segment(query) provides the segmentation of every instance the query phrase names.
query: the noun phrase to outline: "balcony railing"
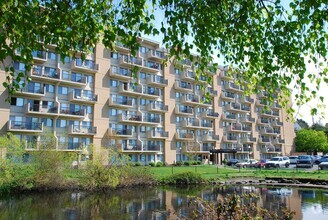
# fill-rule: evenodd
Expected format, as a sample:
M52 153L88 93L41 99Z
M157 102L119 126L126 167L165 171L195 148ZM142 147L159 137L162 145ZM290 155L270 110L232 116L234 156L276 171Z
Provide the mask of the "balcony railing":
M147 84L149 85L154 84L160 86L167 86L168 84L168 80L163 78L164 77L152 75L150 76L152 77L148 77L147 80Z
M80 134L91 135L95 135L97 132L97 127L87 126L77 126L71 125L69 128L68 133L71 134Z
M43 125L42 123L34 122L16 121L9 120L8 123L8 131L19 131L36 132L43 132Z
M111 136L118 136L131 137L132 135L132 129L126 128L108 128L108 134Z
M126 98L126 99L114 97L110 97L109 100L109 105L116 105L122 107L122 106L127 107L133 107L133 104L132 99Z
M180 81L176 81L175 84L175 89L180 90L188 91L192 91L192 89L193 89L191 84L189 83L183 83Z
M82 61L82 59L78 59L80 58L77 59L72 61L72 68L76 68L89 71L93 72L97 72L99 69L99 65L97 64L95 64L95 62L91 60L86 60Z
M61 105L60 110L60 114L70 116L74 116L83 117L87 114L86 113L85 109L80 109L78 110L72 109L68 107L62 107Z
M160 131L152 130L151 131L147 131L147 138L161 138L159 139L167 138L169 137L169 133L164 131Z
M26 111L26 113L44 114L58 114L58 107L56 103L53 107L45 106L38 104L33 104L29 103L25 105Z
M168 110L168 105L160 104L153 102L154 103L150 103L147 105L147 109L148 111L152 111L167 112Z

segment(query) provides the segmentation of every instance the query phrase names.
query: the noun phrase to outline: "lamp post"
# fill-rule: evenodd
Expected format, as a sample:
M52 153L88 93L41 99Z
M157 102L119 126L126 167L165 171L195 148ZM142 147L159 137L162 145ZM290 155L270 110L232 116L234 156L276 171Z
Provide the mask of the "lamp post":
M250 159L250 157L251 145L248 145L248 159Z

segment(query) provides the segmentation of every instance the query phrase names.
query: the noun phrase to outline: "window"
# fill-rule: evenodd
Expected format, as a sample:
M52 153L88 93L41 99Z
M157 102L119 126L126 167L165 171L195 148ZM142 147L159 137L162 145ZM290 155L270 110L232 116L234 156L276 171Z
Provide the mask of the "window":
M22 98L16 98L12 97L11 100L11 104L12 106L23 107L24 105L24 99Z
M14 65L14 69L20 71L25 71L25 64L23 63L15 62Z
M110 87L117 87L117 85L118 85L116 80L112 80L111 78L110 83Z
M64 58L64 63L70 63L71 62L71 58L67 56Z
M54 86L49 84L46 84L44 85L46 92L50 93L54 93L55 87Z
M66 87L59 86L58 89L58 93L62 95L67 95L68 93L68 88Z
M67 126L67 120L59 119L56 121L56 127L59 128L66 128Z
M62 79L65 80L69 81L70 80L70 76L68 71L62 71Z
M140 126L140 133L146 133L146 126Z
M92 106L83 106L84 107L82 108L86 110L86 114L93 114L93 111Z
M111 58L116 59L118 59L118 53L116 52L111 52Z
M47 118L42 118L41 121L42 122L44 126L48 127L52 127L53 125L53 119Z
M142 72L140 72L140 79L146 79L146 73Z
M141 98L140 101L140 105L146 105L146 99Z
M117 114L117 110L115 109L109 109L109 116L116 116Z
M94 83L94 76L90 75L86 75L87 81L87 83Z
M51 60L57 60L57 54L56 54L52 52L48 52L48 59Z
M145 47L141 46L139 49L140 52L142 53L146 53L149 49Z

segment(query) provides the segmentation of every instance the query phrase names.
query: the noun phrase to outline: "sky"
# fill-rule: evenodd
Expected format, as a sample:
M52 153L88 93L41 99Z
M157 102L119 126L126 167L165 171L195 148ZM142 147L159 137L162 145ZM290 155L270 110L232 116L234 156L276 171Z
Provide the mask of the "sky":
M294 119L302 119L310 125L314 123L319 123L325 125L328 121L328 116L325 108L320 109L318 110L319 114L315 116L311 116L311 108L315 108L319 105L328 106L328 92L328 87L326 83L321 83L321 88L317 91L318 97L322 96L325 97L324 102L320 102L319 98L312 100L308 103L301 106L296 106L294 99L296 98L294 96L297 92L294 88L292 100L293 104L293 108L295 111ZM164 17L164 12L157 9L155 17L155 25L159 30ZM163 38L162 34L157 36L145 36L146 38L154 40L161 43ZM307 71L312 73L316 73L317 71L314 64L307 63ZM290 10L289 6L290 0L285 0L281 2L283 6L287 11ZM223 60L222 55L219 60L215 55L214 61L220 65L223 65ZM192 39L190 36L189 43ZM310 83L309 81L306 83Z

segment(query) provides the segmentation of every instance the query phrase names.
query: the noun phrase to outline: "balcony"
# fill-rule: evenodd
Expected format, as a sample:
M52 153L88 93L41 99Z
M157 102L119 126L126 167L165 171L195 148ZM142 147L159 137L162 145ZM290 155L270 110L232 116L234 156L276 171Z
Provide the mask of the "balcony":
M285 140L280 138L274 138L276 139L272 139L272 144L284 144L285 142Z
M33 59L35 63L43 63L47 62L47 52L43 51L33 51L32 53Z
M259 143L264 144L271 144L271 139L268 137L260 137L259 139Z
M16 121L9 120L7 124L7 131L10 132L20 132L37 133L42 133L43 131L43 123L32 122Z
M204 107L211 107L213 104L212 100L208 100L204 97L203 96L200 100L199 104L197 105Z
M126 114L120 113L122 114L118 114L117 119L118 117L118 122L130 123L137 124L143 123L143 117L140 113L139 115Z
M87 81L85 76L74 74L70 74L62 72L61 77L60 75L60 80L61 84L65 84L67 85L74 86L83 87L87 85Z
M154 102L152 103L147 104L147 111L158 112L163 113L168 112L168 105L160 104Z
M237 103L231 103L227 105L225 105L226 110L229 111L239 112L241 109L241 104Z
M60 116L65 117L80 119L84 119L86 115L86 113L85 109L81 109L77 110L68 108L69 107L60 107Z
M239 118L239 121L243 123L255 123L255 118L253 118L249 116L250 117L243 117Z
M283 122L278 121L274 120L271 121L271 126L278 127L279 127L283 126Z
M131 70L130 69L126 69L118 68L116 73L115 71L114 73L114 68L111 68L108 72L109 76L112 78L118 79L121 80L128 81L132 80L133 76L133 74Z
M195 95L191 95L189 96L185 95L181 97L180 98L180 102L182 102L184 104L199 105L200 101L200 100L199 96Z
M58 115L58 105L56 102L55 105L53 107L43 106L39 104L35 104L27 103L29 104L25 104L25 113L27 114L31 114L47 116L54 116Z
M30 98L40 98L45 96L45 91L43 85L42 85L38 88L34 86L34 87L27 85L27 87L19 89L15 94L23 96L28 96Z
M192 92L193 90L192 84L188 83L183 83L180 81L176 81L174 85L175 90L187 92Z
M211 134L204 134L206 135L202 135L201 139L203 142L214 141L218 141L220 140L219 135Z
M125 128L127 129L120 128L122 129L116 128L117 129L112 128L108 128L107 132L109 136L114 137L127 137L125 138L131 137L133 136L132 129L129 129Z
M153 73L157 73L161 71L162 70L161 68L161 64L159 63L149 61L145 60L144 59L143 65L143 69L144 69L148 72Z
M191 68L192 64L190 60L188 59L182 59L184 60L180 60L177 62L176 63L177 66L180 66L185 69L186 68Z
M243 92L243 91L242 87L233 83L227 83L229 84L225 84L224 88L226 89L224 90L235 92Z
M261 148L261 153L277 153L275 151L275 147L270 144L265 147Z
M181 76L181 79L189 81L193 81L191 82L195 81L196 75L195 77L195 73L191 71L185 70L185 71L181 73L180 78Z
M175 137L176 140L178 140L191 141L195 139L194 136L194 134L192 133L176 132Z
M205 94L204 95L208 94L207 93L212 97L217 97L218 95L218 91L213 89L214 88L207 87L205 90Z
M124 94L130 96L140 96L142 95L142 91L143 89L141 85L136 86L132 86L127 84L121 84L120 86L119 84L118 90L119 88L119 93Z
M119 145L119 146L123 152L131 152L129 153L138 152L150 152L154 153L161 152L162 150L162 146L160 145L155 144L147 145L140 142L134 145Z
M156 60L154 61L162 62L162 61L167 59L167 57L168 56L164 55L164 52L162 52L154 50L149 50L147 53L147 59Z
M69 101L72 102L77 102L82 103L93 104L97 102L98 100L98 96L91 93L86 93L85 91L81 91L81 93L79 94L75 94L77 93L73 90L69 95Z
M237 143L238 137L236 136L223 136L223 142Z
M263 128L260 130L260 134L265 135L277 135L277 132L276 134L273 128Z
M119 52L128 53L130 52L130 48L127 46L120 42L117 42L116 40L115 45L115 49Z
M235 96L232 94L227 93L223 92L221 94L221 99L232 101L236 100L235 99Z
M152 139L165 139L169 137L169 132L160 131L152 130L151 131L147 131L147 138Z
M141 58L131 57L124 55L126 56L121 56L119 59L119 63L120 65L125 67L130 68L134 66L142 67L143 65L143 59Z
M157 86L161 87L165 87L168 86L168 80L163 78L162 76L152 75L151 76L147 78L147 85Z
M274 115L272 110L265 110L267 111L261 110L263 111L259 111L260 115L266 117L277 117L278 116L279 118L279 113L278 115Z
M240 143L255 143L256 142L256 138L254 137L241 137L240 141L242 142Z
M279 104L275 102L276 103L272 103L274 104L270 107L273 109L277 109L278 110L282 108L283 107Z
M86 146L82 143L66 142L59 142L58 145L57 149L59 150L68 151L82 151L82 149Z
M257 123L257 124L266 125L270 125L270 123L269 119L265 118L258 118Z
M126 99L114 97L110 97L109 100L109 106L117 107L122 108L130 108L134 107L133 102L132 104L132 99L126 98Z
M181 106L177 105L175 107L175 114L185 115L190 116L194 114L193 108L181 108Z
M200 121L197 119L195 119L191 121L187 119L188 120L182 121L180 122L180 126L185 128L189 128L193 129L201 127L200 126Z
M209 130L213 129L213 123L211 122L202 122L200 125L202 126L199 128L204 129L211 129Z
M204 111L202 112L201 113L201 117L204 118L210 118L215 119L219 117L219 113L212 111Z
M86 135L90 136L91 135L95 135L97 132L97 127L87 126L76 126L72 125L68 127L68 134L75 135Z
M82 61L82 59L76 59L71 62L71 69L73 70L86 72L91 73L96 73L99 69L99 64L94 64L96 63L92 60L86 60Z
M249 97L250 96L243 96L240 100L241 103L246 104L253 104L254 103L254 99Z
M256 105L259 106L263 107L267 105L267 104L264 100L258 99L256 101Z
M36 68L32 68L30 72L28 73L32 80L39 80L43 81L56 83L56 82L60 81L60 72L56 70L55 72L51 72L41 69L43 70L39 70Z
M222 120L231 121L236 121L237 118L236 115L223 113L222 116Z
M234 78L226 72L228 71L223 71L221 70L219 74L219 77L222 79L230 80Z

